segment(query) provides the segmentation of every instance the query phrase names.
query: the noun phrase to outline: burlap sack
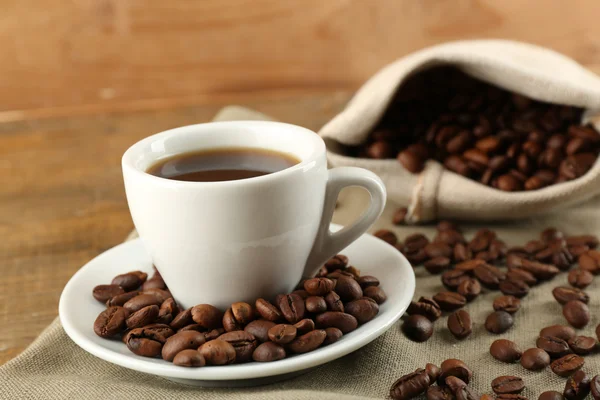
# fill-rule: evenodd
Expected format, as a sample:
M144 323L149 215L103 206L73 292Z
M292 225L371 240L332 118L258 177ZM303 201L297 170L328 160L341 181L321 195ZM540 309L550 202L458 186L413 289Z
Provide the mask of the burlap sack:
M367 346L291 380L253 388L198 388L175 383L166 379L124 368L99 359L78 347L66 334L57 318L22 354L0 367L0 400L41 399L55 400L70 399L83 400L114 399L178 399L301 400L382 399L387 398L390 386L398 377L430 362L438 364L449 358L461 358L475 371L470 385L478 394L491 393L490 382L499 375L519 375L526 381L526 388L522 395L535 400L541 392L548 390L563 390L566 380L553 374L549 368L538 372L525 371L519 364L504 364L493 359L487 352L491 343L498 338L512 339L524 350L535 345L535 340L541 327L564 322L559 305L552 297L551 291L554 286L566 284L566 273L551 281L535 287L523 301L522 309L515 313L515 326L503 335L491 335L484 330L483 322L492 309L492 301L500 292L486 292L465 307L475 321L472 335L459 342L447 331L445 315L436 322L434 335L428 342L418 343L408 341L400 331L400 322L395 324L383 335ZM560 216L541 217L493 227L509 245L516 245L537 237L540 230L549 225L555 226L569 234L600 232L600 213L596 202L588 202L577 209L572 209ZM332 222L344 225L352 222L369 203L368 194L356 187L342 191ZM372 229L386 228L393 229L401 240L416 230L433 238L436 230L430 226L406 227L390 227L391 216L398 204L390 202L379 220ZM420 266L415 269L417 280L415 298L432 295L443 289L439 276L430 275ZM586 328L578 331L582 335L595 336L594 328L600 321L596 311L600 306L600 279L596 280L587 290L591 295L590 305L592 319ZM227 107L215 120L250 119L269 119L264 115L237 107ZM600 354L585 357L584 370L591 375L600 374ZM479 226L478 225L463 226L468 239ZM137 237L134 231L128 239Z
M319 133L328 142L328 156L331 166L349 165L367 168L378 174L386 184L389 198L409 207L408 222L414 222L434 220L438 218L454 218L468 220L495 220L515 218L544 213L573 205L600 193L600 162L596 162L587 174L576 180L534 191L507 193L485 186L447 170L436 161L429 161L421 174L410 174L397 160L376 160L347 157L341 154L339 144L357 145L365 141L369 133L382 116L397 90L412 73L437 65L454 65L469 75L494 85L541 101L582 107L587 110L583 118L588 121L600 108L600 79L574 61L551 50L523 43L498 40L478 40L457 42L431 47L404 57L385 67L364 84L344 110L321 129Z

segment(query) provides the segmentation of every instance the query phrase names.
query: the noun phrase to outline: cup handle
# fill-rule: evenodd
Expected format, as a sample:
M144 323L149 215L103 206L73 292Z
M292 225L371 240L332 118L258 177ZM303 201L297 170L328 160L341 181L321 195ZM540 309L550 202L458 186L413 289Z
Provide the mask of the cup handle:
M322 217L314 244L308 259L303 273L303 277L313 277L328 259L346 247L364 233L373 224L383 211L386 201L386 189L380 178L371 171L356 167L338 167L328 171L328 178ZM329 228L338 196L341 190L349 186L357 186L365 188L370 193L370 203L368 209L352 224L336 232L331 232Z

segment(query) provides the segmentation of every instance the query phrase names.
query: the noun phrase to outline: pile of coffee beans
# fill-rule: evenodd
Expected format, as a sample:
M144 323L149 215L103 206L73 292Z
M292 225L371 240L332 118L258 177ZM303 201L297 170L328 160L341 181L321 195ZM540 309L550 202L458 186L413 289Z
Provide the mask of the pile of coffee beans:
M593 125L582 125L582 108L545 103L503 90L468 76L457 69L449 67L437 67L415 74L403 84L390 106L362 146L348 149L348 155L376 159L396 158L409 172L418 173L423 169L426 159L437 160L449 170L489 186L505 191L535 190L550 185L575 179L585 174L595 162L600 148L600 135Z
M468 386L473 374L471 370L463 361L456 359L449 359L442 362L440 367L430 363L426 364L425 368L418 368L413 372L399 378L392 386L390 390L390 397L395 400L405 400L413 398L425 393L428 400L447 400L452 399L471 400L475 400L479 397L474 394Z
M493 342L489 350L492 357L506 363L520 362L523 368L534 371L549 368L556 375L569 378L563 392L544 392L539 400L583 399L591 391L595 400L600 400L600 375L590 379L582 369L585 363L584 356L597 352L600 335L600 324L596 329L597 338L577 335L575 330L585 327L590 322L589 295L584 290L600 272L600 251L596 250L600 242L595 235L567 236L555 228L548 228L541 232L539 239L529 241L522 246L508 247L491 229L481 229L468 241L457 225L448 221L440 221L437 226L437 235L431 240L421 233L409 234L402 243L392 231L384 229L375 232L375 236L394 246L405 255L414 267L421 265L431 274L440 274L441 281L447 290L430 297L422 297L411 303L403 319L402 330L409 339L418 342L426 341L432 336L434 324L447 311L447 329L458 341L471 335L473 322L470 314L462 307L476 299L481 292L498 290L503 294L493 299L492 310L484 322L485 329L492 334L504 333L514 325L513 314L520 309L522 299L527 296L531 287L552 279L561 272L568 272L569 286L557 286L551 292L563 310L564 318L569 325L554 325L541 329L534 347L522 351L516 343L506 339L499 339ZM401 378L392 386L391 394L394 399L411 399L409 388L419 388L417 395L426 392L428 400L447 400L458 398L448 383L437 380L439 387L420 390L426 380L418 370ZM490 382L497 399L527 400L520 394L525 386L523 378L514 376L501 376ZM493 399L488 395L483 395L481 399Z
M376 317L380 306L387 298L376 277L367 275L361 276L359 270L349 264L346 256L339 254L329 260L321 269L318 277L302 281L292 293L279 295L272 301L260 298L253 303L235 302L225 312L209 304L200 304L184 310L175 301L157 270L149 280L146 272L134 271L116 276L109 285L97 285L92 292L95 299L107 306L94 321L94 332L102 338L111 339L121 338L131 352L139 356L158 357L180 366L196 367L250 362L269 362L282 359L289 355L309 352L337 341L343 336Z

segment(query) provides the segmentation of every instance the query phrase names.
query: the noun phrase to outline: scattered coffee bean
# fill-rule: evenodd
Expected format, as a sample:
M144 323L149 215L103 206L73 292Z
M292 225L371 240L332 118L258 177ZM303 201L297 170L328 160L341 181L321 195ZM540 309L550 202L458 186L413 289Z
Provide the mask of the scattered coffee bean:
M448 388L453 396L457 399L464 400L476 400L476 397L471 391L466 383L457 377L453 376L449 376L445 379L445 383Z
M530 273L520 268L510 268L506 274L506 279L524 282L530 286L537 284L537 279Z
M525 282L518 280L511 280L507 279L500 282L499 287L500 291L504 294L513 296L518 298L522 298L526 296L529 292L529 286Z
M384 241L393 246L397 243L398 239L394 232L385 229L381 229L372 234L376 237Z
M568 344L572 351L576 354L581 355L585 355L590 354L596 350L597 346L597 342L595 338L587 336L577 336L568 340Z
M543 328L540 332L538 336L550 336L559 338L568 341L576 336L576 332L572 327L564 325L554 325Z
M499 394L497 395L496 396L496 400L528 400L528 398L522 395L516 394Z
M457 293L451 292L440 292L432 297L442 310L447 311L453 311L457 309L462 308L467 302L465 297Z
M494 341L490 347L490 354L496 359L503 362L510 363L516 362L520 359L522 355L521 351L515 343L509 340L505 339L499 339Z
M441 372L440 368L436 365L431 363L427 363L425 367L425 370L430 378L430 382L433 383L437 380Z
M236 359L236 352L232 344L226 341L218 339L214 339L205 343L200 346L199 351L209 365L225 365L234 363Z
M441 315L441 310L437 302L431 298L421 297L418 302L411 302L407 310L407 315L422 315L426 317L431 321L437 320Z
M567 342L564 340L557 337L549 336L541 336L537 338L536 343L537 347L544 350L549 354L551 358L559 358L571 353L572 352Z
M425 392L431 384L428 373L423 369L418 369L414 372L403 376L393 383L390 392L390 397L394 400L406 400L411 399Z
M448 317L447 326L449 330L454 337L458 339L463 339L470 335L472 331L472 325L471 318L468 312L464 310L458 310L452 314Z
M569 354L552 362L550 366L553 372L557 375L562 377L566 377L571 375L578 370L584 365L584 359L577 355L573 354Z
M498 334L505 332L513 326L514 321L512 316L510 313L503 311L494 311L486 317L485 326L486 330L491 333Z
M181 351L174 356L172 361L176 365L186 367L201 367L206 365L206 361L199 351L195 349L187 349Z
M588 306L584 303L576 300L572 300L563 305L563 314L565 318L569 324L576 328L580 329L586 326L590 319L590 312Z
M594 277L591 272L580 268L574 269L569 272L568 277L568 281L570 285L576 288L582 289L588 287L592 282Z
M589 250L578 257L579 268L588 271L594 275L598 275L600 272L600 252L596 250Z
M457 291L460 295L464 296L467 301L471 301L475 299L481 292L481 286L478 280L474 279L467 279L458 286Z
M451 400L455 398L454 394L451 391L447 386L441 387L443 386L430 386L427 390L426 394L427 400ZM492 400L494 399L489 399Z
M590 392L591 379L587 376L585 372L581 370L579 370L567 379L563 393L564 397L568 400L582 400L587 397Z
M494 379L491 384L492 390L497 394L517 394L523 391L525 384L522 378L514 376L501 376Z
M126 326L126 320L129 314L127 310L119 306L112 306L101 312L96 319L93 326L94 332L99 336L105 338L109 338L122 332Z
M437 274L441 273L449 268L451 262L450 258L441 256L439 257L432 258L428 260L423 264L426 270L431 274Z
M286 357L286 353L284 348L282 346L272 342L267 341L259 345L254 351L252 355L252 360L259 362L270 362L280 360Z
M443 385L445 382L447 377L451 376L455 376L463 381L468 384L470 381L472 376L472 372L468 366L462 361L457 359L446 359L440 366L440 373L438 379L438 384L442 383Z
M522 353L520 362L524 369L535 371L543 369L550 365L551 360L550 356L547 352L542 349L538 348L531 348Z
M589 297L587 293L580 289L566 286L561 286L553 289L552 293L554 297L559 303L563 305L572 300L576 300L587 304L589 301Z
M408 209L406 207L402 207L398 209L397 209L393 216L392 221L394 225L401 225L405 223L405 219L408 213Z
M415 314L411 315L405 319L402 325L402 329L405 335L410 339L416 342L423 342L427 340L432 336L433 332L433 324L429 319L421 315Z
M592 378L590 386L591 389L591 393L594 400L600 400L600 375L597 375Z
M502 311L510 313L508 314L513 314L517 312L520 308L521 303L519 299L513 296L508 296L504 295L506 296L501 296L496 298L493 303L493 307L495 311Z
M538 398L538 400L564 400L564 396L560 392L556 391L546 391L541 394Z

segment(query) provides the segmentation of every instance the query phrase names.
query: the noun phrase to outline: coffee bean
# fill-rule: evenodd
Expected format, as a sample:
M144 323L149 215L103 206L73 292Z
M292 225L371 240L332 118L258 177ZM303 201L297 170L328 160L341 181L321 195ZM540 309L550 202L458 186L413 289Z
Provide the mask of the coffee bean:
M454 376L450 376L446 378L445 383L448 388L457 400L476 400L475 396L470 390L465 382L458 378Z
M140 294L140 292L136 291L132 291L130 292L126 292L115 296L106 301L106 305L107 307L116 306L123 306L126 302Z
M430 386L427 390L426 395L428 400L453 400L455 397L448 387L434 386Z
M325 330L320 329L316 329L298 337L288 344L288 348L294 353L304 353L312 351L319 347L324 341L327 335Z
M559 338L568 341L576 336L576 332L572 327L563 325L553 325L544 328L540 331L539 336L551 336Z
M557 287L553 289L552 293L554 297L559 303L563 305L570 301L574 300L582 302L587 304L589 302L589 298L588 294L581 290L581 289L563 286L561 287Z
M561 271L553 265L540 263L535 261L526 260L521 258L519 267L528 272L532 274L536 279L541 280L548 280L553 278Z
M319 313L323 312L327 310L327 305L324 298L320 296L310 296L305 299L305 307L308 312L315 313Z
M257 346L257 340L253 335L243 330L228 332L219 336L218 339L227 342L232 345L236 353L235 360L236 363L242 363L250 361L253 353Z
M126 323L127 328L130 329L139 328L151 324L157 320L159 311L159 307L155 305L151 305L143 308L133 313L127 318Z
M166 299L171 298L172 298L172 293L171 295L170 291L157 288L153 288L142 291L142 294L148 294L154 296L161 305Z
M179 352L172 360L175 365L186 367L201 367L206 365L206 361L199 351L195 349L187 349Z
M330 271L341 269L345 269L348 264L349 260L347 256L341 254L337 254L331 258L325 263L325 266L329 272Z
M425 392L428 388L431 382L427 372L423 369L418 369L414 372L403 376L393 383L390 390L390 397L394 400L406 400L411 399Z
M590 319L590 314L588 306L584 303L576 300L572 300L563 305L563 314L565 318L569 324L576 328L580 329L586 326Z
M438 232L433 242L439 242L444 243L451 247L452 247L459 243L465 244L466 241L462 233L456 230L446 230Z
M315 324L313 320L311 319L305 318L293 325L296 328L297 332L297 336L302 335L306 333L315 329Z
M515 343L509 340L505 339L499 339L494 341L490 347L490 354L496 359L503 362L510 363L517 361L521 358L522 352Z
M114 336L124 330L126 326L126 319L130 313L127 310L119 306L112 306L101 312L96 319L93 326L94 331L99 337L108 338Z
M556 337L548 336L540 336L536 341L536 346L544 350L553 358L559 358L571 353L572 352L568 344L565 340Z
M152 289L159 289L163 290L167 289L167 288L166 284L160 275L156 275L150 279L146 280L142 285L142 291L146 291Z
M189 308L191 309L184 310L178 313L173 319L170 324L170 325L173 329L178 330L184 327L193 323L192 315L191 310L193 309Z
M587 397L590 392L590 388L591 380L584 371L579 370L569 377L565 385L564 391L563 393L565 398L569 400L582 400Z
M449 330L454 337L458 339L463 339L470 335L472 331L472 324L470 316L468 312L464 310L458 310L452 314L448 317L447 326Z
M270 362L280 360L286 357L286 353L284 348L276 343L270 342L266 342L259 345L254 351L252 355L252 360L259 362Z
M568 344L571 349L575 354L582 355L586 355L591 353L595 351L597 347L597 342L595 338L587 336L577 336L568 340Z
M416 266L421 264L427 260L428 258L424 250L420 249L412 253L403 253L409 262L412 266Z
M147 278L147 274L143 272L139 271L133 271L128 273L119 275L114 278L111 283L113 285L117 285L121 287L126 291L134 290L138 288L145 282Z
M373 319L377 315L379 311L379 307L375 301L366 297L346 303L345 308L345 312L355 317L359 324L363 324Z
M192 307L191 312L193 321L201 325L207 329L214 329L220 327L223 319L224 313L215 307L211 305L207 304L202 304ZM208 363L212 362L203 354Z
M376 301L379 305L383 303L387 300L387 296L384 290L380 287L377 287L371 286L364 289L363 294L366 297L368 297Z
M543 369L550 365L551 359L549 354L545 350L538 348L531 348L522 353L520 362L524 369L535 371Z
M416 233L405 237L403 250L408 253L412 253L418 250L423 249L429 243L429 239L423 234Z
M506 274L506 279L513 280L519 280L524 282L530 286L537 284L537 279L530 273L520 268L510 268Z
M580 268L578 269L574 269L569 272L568 277L568 281L570 285L580 289L582 289L588 286L592 283L594 276L588 271Z
M435 257L425 262L424 265L425 269L431 274L437 274L441 273L447 269L450 265L450 259L447 257Z
M467 301L471 301L475 299L481 292L481 286L478 280L474 279L469 279L464 281L458 286L457 291L460 295L464 296Z
M418 302L411 302L407 310L407 315L422 315L426 317L431 321L437 320L441 315L441 310L439 306L436 301L430 298L421 297Z
M376 141L367 147L366 151L369 158L380 159L393 158L394 152L393 148L389 142L383 141Z
M521 303L519 299L513 296L507 295L501 296L496 298L493 303L493 307L495 311L504 311L510 313L508 314L513 314L517 312L520 308Z
M337 342L343 335L342 331L337 328L333 327L330 327L325 329L326 337L322 344L324 346Z
M596 250L590 250L585 253L580 255L578 259L579 268L588 271L594 275L600 274L600 252Z
M486 330L491 333L498 334L505 332L513 326L514 321L512 316L508 312L502 311L494 311L486 317L485 326Z
M398 209L397 209L393 216L392 221L394 225L401 225L405 223L405 219L408 213L408 209L406 207L402 207Z
M591 388L591 393L594 400L600 400L600 375L597 375L592 378L590 386Z
M129 350L133 352L134 354L146 357L155 357L161 354L162 347L169 337L175 333L167 325L156 324L130 330L124 338L124 340Z
M458 263L455 267L454 271L462 271L465 273L471 274L472 275L475 268L486 263L484 260L478 259L470 259L472 260L468 260Z
M151 294L141 294L136 296L124 303L123 307L131 313L133 313L145 307L153 305L160 306L162 302L158 298Z
M363 292L360 286L356 280L351 278L345 277L340 277L335 284L335 291L344 302L346 302L358 299L363 296Z
M523 391L525 384L522 378L514 376L501 376L494 379L491 384L492 390L497 394L517 394Z
M581 368L584 364L584 359L577 355L573 354L569 354L556 360L552 362L550 366L553 372L557 375L562 377L566 377L571 375Z
M453 251L451 247L445 243L441 242L435 242L427 244L424 249L427 256L432 259L439 257L448 258L452 256Z
M450 292L441 292L436 294L433 298L442 310L447 311L453 311L462 307L466 304L466 298L458 293Z
M285 295L281 296L278 302L278 306L281 312L284 317L289 323L293 324L299 321L304 318L305 313L305 309L304 300L299 295L292 293L293 294Z
M432 336L433 332L433 325L431 321L427 318L421 315L416 314L410 316L405 319L402 325L402 329L405 335L410 339L416 342L423 342L427 340Z
M436 365L431 363L427 363L425 367L425 370L430 378L430 382L433 383L437 380L441 372L440 368Z
M391 231L386 229L381 229L372 234L376 237L384 241L393 246L397 243L398 239L394 232Z
M269 339L273 342L280 344L286 344L290 342L296 338L296 334L297 332L296 328L292 325L284 324L278 324L269 329L268 334Z
M368 287L373 286L379 286L380 282L379 281L376 277L368 275L358 277L357 281L363 290Z
M411 151L407 150L400 151L397 156L397 159L402 165L405 169L414 174L421 172L423 169L425 160L420 157L415 153Z
M473 256L471 251L465 244L461 243L458 243L454 245L453 252L453 260L456 262L460 263L471 259Z
M202 344L198 350L209 365L225 365L234 363L236 360L236 352L232 344L226 341L218 339L215 339Z
M472 371L468 367L463 361L456 359L446 359L440 366L440 374L438 380L438 384L444 384L448 376L454 376L464 381L467 385L471 379L472 375Z
M538 398L538 400L564 400L564 396L560 392L554 391L546 391L541 394Z
M567 248L569 252L573 257L574 258L578 259L581 255L586 254L590 249L588 246L584 245L575 245L573 246L568 246L568 248Z
M358 323L356 318L350 314L339 312L332 312L328 311L318 315L315 318L315 322L318 327L321 328L335 327L341 330L344 334L348 333L357 328Z
M499 283L499 288L502 293L506 295L510 295L519 298L525 297L529 292L529 286L525 282L518 280L513 280L505 279Z
M461 283L471 278L469 276L466 271L455 269L453 270L449 270L443 273L441 279L444 286L450 290L457 290Z
M304 289L311 295L322 296L333 290L334 286L335 286L334 282L330 279L326 278L312 278L304 282Z
M333 291L332 291L327 294L326 294L324 298L327 305L327 309L330 311L337 311L344 312L344 307L343 303L337 293Z
M264 320L254 320L244 327L244 331L249 333L253 335L257 339L261 342L265 342L269 341L268 332L276 323L270 321Z
M596 248L600 242L598 238L594 235L580 235L576 236L571 236L566 238L566 243L568 246L579 245L586 245L592 248Z
M256 310L261 317L266 320L274 322L280 320L282 316L279 310L275 306L265 299L260 298L256 300L255 305Z
M194 331L183 331L175 334L167 339L162 349L162 358L167 361L173 361L177 354L184 350L189 349L197 350L199 346L205 343L205 337L203 333Z
M114 297L120 295L124 295L125 291L121 286L110 284L112 285L99 285L94 288L92 293L94 298L100 302L105 303ZM121 304L113 304L116 305L123 305Z
M505 273L495 267L488 264L484 264L476 267L473 271L475 276L481 283L481 284L490 289L498 289L500 281L505 280Z

